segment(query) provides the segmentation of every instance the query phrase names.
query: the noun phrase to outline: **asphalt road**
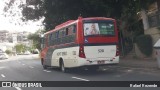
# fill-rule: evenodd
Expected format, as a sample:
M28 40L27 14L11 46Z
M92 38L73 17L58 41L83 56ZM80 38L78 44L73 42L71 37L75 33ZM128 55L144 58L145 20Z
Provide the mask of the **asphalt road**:
M146 70L141 69L126 67L119 66L115 66L101 67L101 69L93 72L92 71L84 70L78 70L80 69L73 70L69 73L63 73L59 70L58 69L50 68L46 70L45 71L41 65L41 64L40 60L38 60L36 55L22 55L15 57L11 57L10 59L6 60L0 60L0 81L160 81L160 71L158 70L150 70L144 69ZM0 90L83 90L99 90L97 89L104 90L125 90L123 89L129 90L127 89L136 90L134 89L139 90L145 89L143 90L149 90L150 88L121 88L101 87L78 87L80 88L74 87L66 87L40 88L2 88L1 86ZM152 88L153 90L156 89L158 90L158 88Z

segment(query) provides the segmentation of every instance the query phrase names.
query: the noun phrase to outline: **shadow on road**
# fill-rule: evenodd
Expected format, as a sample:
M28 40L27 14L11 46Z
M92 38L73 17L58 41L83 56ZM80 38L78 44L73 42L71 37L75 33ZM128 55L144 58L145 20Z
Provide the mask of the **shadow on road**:
M113 70L112 68L106 69L101 68L97 70L91 70L79 68L76 68L72 69L68 69L70 70L66 73L69 74L75 74L85 76L92 76L101 75L108 74L106 75L112 74L110 75L115 74L119 72L115 69ZM59 72L61 72L61 70L58 68L48 68L48 70ZM62 72L62 73L63 73L64 72Z

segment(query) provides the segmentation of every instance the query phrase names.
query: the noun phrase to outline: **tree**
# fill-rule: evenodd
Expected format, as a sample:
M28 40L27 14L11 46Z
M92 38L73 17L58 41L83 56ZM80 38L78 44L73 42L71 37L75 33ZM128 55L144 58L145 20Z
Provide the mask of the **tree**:
M102 1L96 0L47 0L42 4L45 11L44 16L45 18L44 23L46 30L47 31L52 29L57 25L68 20L77 19L78 17L78 16L82 15L82 17L94 17L98 16L105 17L115 17L119 15L121 15L116 12L121 12L121 10L117 10L117 9L121 9L120 3L124 2L125 1L117 0L113 0L107 1L109 0L100 0ZM119 6L118 8L114 8L115 6ZM24 9L23 9L24 11L26 10ZM114 14L115 13L117 14Z
M39 49L39 51L41 47L39 46L41 45L40 42L40 37L41 33L45 32L42 30L38 30L38 31L32 34L30 34L28 35L28 39L33 41L33 44L32 49Z
M149 26L147 25L147 21L146 19L140 20L140 17L136 14L142 10L144 10L152 3L156 1L157 0L27 0L27 4L23 5L21 5L22 9L23 19L24 21L31 20L36 20L42 17L45 17L43 24L45 27L45 32L50 30L54 29L54 27L68 20L70 20L77 19L80 15L83 17L107 17L114 18L117 20L118 24L118 28L122 34L124 42L127 42L126 37L128 40L128 45L131 45L131 47L133 46L133 42L138 35L144 34L143 23L145 27L146 26ZM145 16L145 12L144 15L141 17ZM130 48L129 52L131 50Z
M90 17L99 16L110 17L118 19L122 21L124 21L124 17L126 22L129 26L136 22L137 22L137 12L141 11L142 9L146 9L150 3L154 2L156 0L26 0L26 4L22 3L19 6L19 8L23 9L22 12L23 17L22 18L24 21L29 20L37 20L44 16L45 18L43 23L46 29L46 31L53 29L55 26L65 21L72 19L77 19L78 16L81 15L84 17ZM9 11L10 8L14 5L15 1L16 0L10 0L10 2L6 4L6 6L4 9L5 12Z
M20 4L19 7L22 8L22 13L23 17L21 18L25 21L30 20L37 20L41 18L41 17L45 17L44 21L43 22L46 31L52 30L55 26L68 20L77 19L78 15L82 15L82 17L94 17L98 16L103 17L109 17L117 19L118 22L120 27L119 26L121 32L128 31L132 31L136 33L134 36L136 36L140 34L143 34L142 29L143 31L143 26L139 26L139 18L137 14L139 12L144 9L147 9L148 5L157 0L26 0L26 4ZM14 2L11 0L10 1L10 2L5 10L6 11L12 6ZM143 19L143 24L146 25L144 20L146 19Z
M26 49L26 46L22 44L17 44L15 47L17 53L24 53Z

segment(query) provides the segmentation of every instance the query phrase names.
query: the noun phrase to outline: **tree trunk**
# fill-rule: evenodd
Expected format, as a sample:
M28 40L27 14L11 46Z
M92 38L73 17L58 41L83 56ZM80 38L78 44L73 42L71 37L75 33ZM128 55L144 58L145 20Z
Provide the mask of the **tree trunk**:
M143 9L141 9L141 15L143 23L144 30L150 29L149 28L149 26L148 17L145 10Z

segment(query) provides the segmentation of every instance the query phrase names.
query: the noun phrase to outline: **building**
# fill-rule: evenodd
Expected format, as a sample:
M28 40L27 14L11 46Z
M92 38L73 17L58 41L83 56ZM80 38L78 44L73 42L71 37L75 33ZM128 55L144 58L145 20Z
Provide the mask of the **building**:
M0 49L4 51L7 50L15 51L14 50L14 46L17 44L23 44L27 46L27 47L31 47L32 45L32 41L30 40L28 40L28 36L30 33L25 31L23 32L10 32L6 30L2 30L1 32L0 30Z
M23 32L18 32L17 35L17 42L21 43L22 42L28 41L28 36L30 33L25 31Z
M13 51L15 44L14 43L10 43L6 42L4 43L0 43L0 48L4 53L6 50L10 50Z
M17 41L17 33L9 33L8 37L8 41L11 43L15 43L16 45Z
M8 42L8 39L9 31L5 30L0 30L0 43L7 42Z
M29 47L32 46L32 41L30 40L28 40L28 36L30 33L25 31L23 32L18 32L17 35L17 42L25 45Z

